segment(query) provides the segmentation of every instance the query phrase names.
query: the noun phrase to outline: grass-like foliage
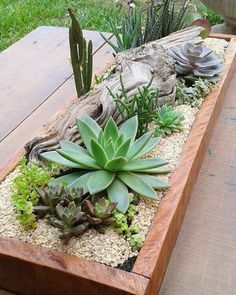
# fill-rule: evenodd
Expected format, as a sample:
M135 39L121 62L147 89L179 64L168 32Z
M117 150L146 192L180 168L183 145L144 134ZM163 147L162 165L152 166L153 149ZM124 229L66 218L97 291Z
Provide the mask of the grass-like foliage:
M156 119L155 117L156 124L155 135L159 136L163 136L170 135L173 133L179 132L183 130L183 126L182 121L184 120L184 116L179 112L175 111L171 106L167 106L165 105L158 110L156 114Z
M14 178L13 183L11 187L12 195L12 201L14 205L17 214L16 218L25 229L36 228L36 220L35 216L33 212L33 207L38 203L39 197L36 188L44 186L53 180L52 174L58 174L58 166L53 164L51 167L45 167L47 166L39 167L36 163L32 162L27 164L26 158L22 158L19 165L19 174Z
M117 26L112 18L109 19L110 28L116 39L116 44L111 41L108 39L102 34L101 35L106 42L114 49L116 53L123 51L127 49L138 47L142 45L143 43L142 23L141 16L137 11L136 9L130 9L127 16L122 19L121 26L117 27Z
M191 85L187 85L185 80L178 78L176 82L176 99L175 103L176 105L187 104L192 106L193 107L200 107L201 104L203 99L211 92L212 88L215 84L216 83L211 82L208 80L204 80L200 78L194 81L195 82Z
M168 187L167 183L149 174L155 174L169 172L167 165L167 161L159 158L139 159L153 149L160 141L159 137L153 137L153 132L146 133L135 141L138 128L138 120L137 116L131 118L125 122L119 129L112 118L108 120L103 130L93 119L88 116L82 119L77 119L77 127L86 148L77 145L69 141L61 141L59 150L47 152L40 154L45 159L69 167L74 168L78 171L55 179L56 183L67 182L70 188L83 188L84 193L88 192L92 195L105 191L111 202L117 203L117 210L123 213L127 211L129 204L129 188L140 195L155 200L158 198L155 189L162 189Z
M185 18L188 11L188 2L190 1L185 0L181 5L179 1L165 0L161 1L157 4L157 0L151 0L151 4L149 6L147 10L147 14L144 35L144 43L156 40L164 37L176 31L180 30L184 27L185 23Z
M121 75L120 78L120 84L121 86L118 93L114 94L108 87L108 90L113 99L120 114L122 118L123 122L132 117L137 115L138 120L138 124L137 137L141 136L148 131L148 124L153 121L156 112L157 106L157 98L160 90L154 90L151 88L154 77L154 75L148 84L148 85L141 87L143 88L138 88L138 93L133 96L135 97L129 98L128 96Z
M176 1L168 0L164 0L159 2L158 4L156 0L151 0L146 9L146 13L142 13L135 8L129 10L128 16L124 16L120 26L118 26L114 20L110 18L109 22L111 30L114 35L116 39L116 43L114 43L109 40L102 35L105 41L114 49L116 53L123 51L127 49L134 48L146 43L152 41L165 37L172 33L181 29L185 26L185 18L187 14L188 10L188 1L186 0L181 4L180 3L176 4ZM143 30L143 24L145 25Z
M71 9L67 9L71 18L71 26L69 30L69 39L71 59L76 89L77 91L77 96L79 97L82 95L87 93L91 88L92 79L93 65L93 45L91 40L87 43L86 39L84 38L82 29L79 22L76 18Z

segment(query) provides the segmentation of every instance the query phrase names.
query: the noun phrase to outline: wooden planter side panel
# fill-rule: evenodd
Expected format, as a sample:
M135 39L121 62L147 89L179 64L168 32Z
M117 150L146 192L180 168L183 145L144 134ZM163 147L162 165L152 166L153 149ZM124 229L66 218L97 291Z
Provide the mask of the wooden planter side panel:
M166 268L181 226L193 186L197 178L200 167L205 155L206 150L226 92L229 86L235 66L235 59L236 39L232 39L226 53L225 68L221 82L215 87L210 95L206 99L203 104L188 138L183 151L179 166L175 170L170 181L170 188L161 202L148 233L147 237L134 266L133 272L151 278L151 294L155 294L160 287Z
M149 283L149 279L135 274L126 272L97 263L88 261L72 256L57 252L44 248L35 246L16 240L8 238L0 238L0 287L17 293L31 295L61 295L68 294L73 295L84 294L99 295L144 294Z

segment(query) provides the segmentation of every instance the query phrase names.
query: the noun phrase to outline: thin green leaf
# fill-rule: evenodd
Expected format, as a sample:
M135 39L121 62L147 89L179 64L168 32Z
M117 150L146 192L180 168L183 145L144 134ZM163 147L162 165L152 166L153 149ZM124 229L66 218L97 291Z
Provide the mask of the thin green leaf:
M131 138L131 143L133 143L135 139L137 133L138 127L138 118L139 117L135 116L133 117L132 117L125 122L124 123L121 127L120 129L120 133L124 135L124 139L127 140L129 138Z
M104 134L103 132L104 136L105 142L107 142L110 140L108 139L112 139L113 143L114 142L116 141L119 135L118 129L117 126L114 121L112 117L110 117L106 124L104 130Z
M107 189L108 195L109 200L112 202L117 203L116 209L122 213L124 214L127 212L129 204L129 198L127 186L121 181L119 179L115 178L112 183Z
M128 172L119 172L118 174L117 172L117 177L129 187L134 191L143 196L148 198L156 200L157 199L157 195L154 189L134 174L136 173Z
M87 155L69 150L58 150L58 153L65 158L70 161L80 165L83 169L94 170L100 170L101 168L94 159Z
M48 184L51 186L60 185L64 185L66 184L68 186L76 180L82 175L86 172L82 171L81 172L77 172L68 174L58 177Z
M141 173L154 174L161 174L168 173L172 170L166 165L165 166L157 167L159 168L145 169L141 169L137 172Z
M165 189L169 187L168 183L164 181L157 178L157 177L144 174L138 173L136 173L136 176L149 185L154 189Z
M87 183L88 189L90 193L91 194L95 194L104 190L109 186L110 186L113 180L114 180L115 174L104 170L100 170L92 173Z
M94 158L98 164L102 167L104 167L108 160L108 158L104 149L103 148L96 140L92 139L91 140L91 152Z
M89 193L88 192L88 184L87 186L88 181L90 178L90 176L95 172L88 172L78 178L73 182L69 185L69 188L82 188L83 190L83 194Z
M152 130L151 132L147 132L147 133L143 135L131 145L127 154L127 158L130 159L134 158L137 154L139 154L142 150L147 144L148 142L151 138L153 134Z
M137 171L150 169L157 168L165 165L169 163L165 160L157 158L149 158L151 159L133 160L132 160L128 162L123 166L122 170L125 171Z
M44 159L49 161L52 162L63 165L64 166L72 168L83 168L82 166L77 163L74 163L74 162L67 159L62 156L58 153L59 150L55 151L51 151L40 154L40 156Z
M78 129L81 137L86 147L89 151L91 154L91 140L92 138L96 140L98 138L96 134L93 130L87 123L82 120L78 118L77 121L76 119Z
M117 171L122 170L122 167L127 163L127 159L123 157L117 157L119 158L115 158L106 163L105 168L106 169L112 171Z
M80 152L85 153L83 154L89 155L89 152L85 149L78 145L70 141L66 140L62 140L59 142L59 146L60 144L61 149L65 149L70 150L77 152L77 151Z
M96 134L97 138L98 138L101 131L102 131L101 127L97 124L97 122L90 117L89 116L85 116L83 119L83 120L93 131Z
M147 144L145 146L133 159L135 159L139 158L143 156L152 150L153 150L156 145L160 143L161 139L161 137L154 137L156 138L151 138Z
M115 157L114 155L115 159L117 157L125 157L129 149L131 141L130 137L129 139L124 142L122 142L124 143L120 145L116 152Z

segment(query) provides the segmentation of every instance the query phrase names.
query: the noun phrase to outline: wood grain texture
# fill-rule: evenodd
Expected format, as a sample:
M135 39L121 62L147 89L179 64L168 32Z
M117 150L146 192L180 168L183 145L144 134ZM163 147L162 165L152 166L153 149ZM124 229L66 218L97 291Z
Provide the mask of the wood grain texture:
M236 101L235 97L236 89L236 73L235 73L226 96L202 166L190 200L190 202L184 220L160 290L160 295L171 295L175 294L188 295L210 294L219 295L234 295L236 291L236 224L235 220L236 204L236 156Z
M207 97L200 110L184 148L180 162L173 174L170 181L170 188L160 204L148 233L147 237L134 266L133 272L150 278L152 290L150 294L155 294L159 288L179 231L189 200L190 194L197 177L212 131L222 105L223 99L230 83L235 64L236 39L232 39L226 54L225 70L221 78L221 82L216 85L211 94Z
M38 107L59 87L72 75L72 71L69 58L68 28L46 27L40 27L35 30L0 54L0 80L2 81L0 85L0 106L1 110L0 123L0 142ZM98 32L92 31L84 31L85 39L90 39L93 41L94 53L104 44L104 41Z
M28 244L8 238L0 238L0 249L1 253L0 258L0 286L10 291L30 295L65 295L63 294L78 295L88 294L95 295L120 295L125 294L130 295L135 294L140 295L144 293L148 286L149 280L135 274L129 273L100 264L93 262L94 263L72 256Z
M61 80L61 85L38 107L13 130L0 143L0 181L2 181L8 173L14 169L20 159L25 153L24 146L29 140L45 132L46 126L42 128L42 126L47 125L56 116L60 113L64 112L66 108L76 100L77 100L73 77L72 75L65 81ZM95 74L100 75L113 63L113 51L110 46L106 44L102 41L100 45L96 44L98 49L94 54L94 66L93 70ZM61 32L61 38L63 39L66 32L63 28ZM3 113L1 118L6 120L9 122L5 113ZM54 44L54 39L50 41Z

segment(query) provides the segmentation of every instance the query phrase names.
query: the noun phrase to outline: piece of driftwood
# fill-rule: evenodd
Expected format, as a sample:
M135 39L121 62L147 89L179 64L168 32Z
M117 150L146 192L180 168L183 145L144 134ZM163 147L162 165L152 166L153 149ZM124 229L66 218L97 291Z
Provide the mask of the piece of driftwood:
M95 119L102 127L111 115L118 124L122 122L112 98L108 92L107 87L114 93L119 92L120 86L120 74L122 76L127 94L130 99L138 92L138 87L142 87L148 84L154 74L154 79L152 83L152 88L160 90L158 101L161 104L165 97L175 100L175 80L176 76L175 72L174 63L167 53L167 49L174 46L180 46L187 42L198 43L202 41L199 35L202 29L201 27L193 27L173 34L160 40L148 43L138 48L129 50L119 54L116 57L116 63L115 72L100 84L98 85L87 94L75 101L59 116L55 118L49 126L47 133L39 137L35 138L26 145L26 155L29 160L40 161L40 153L46 151L58 148L58 142L62 139L66 139L81 144L80 137L77 131L76 124L76 118L88 115Z

